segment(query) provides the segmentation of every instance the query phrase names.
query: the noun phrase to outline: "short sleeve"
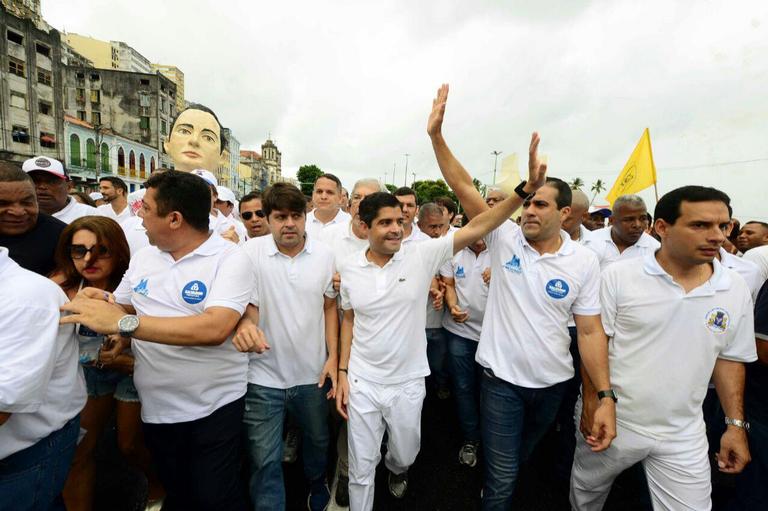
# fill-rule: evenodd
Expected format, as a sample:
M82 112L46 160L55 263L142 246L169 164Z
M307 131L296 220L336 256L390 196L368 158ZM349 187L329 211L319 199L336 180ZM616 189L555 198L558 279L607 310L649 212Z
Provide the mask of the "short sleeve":
M572 305L571 312L576 315L591 316L600 314L601 310L600 305L601 292L600 291L600 267L596 257L590 252L585 252L588 261L585 267L584 281L578 295Z
M116 303L126 305L131 305L132 289L131 277L133 262L136 259L132 259L128 269L127 269L122 278L120 283L117 288L113 293Z
M755 318L752 306L752 301L751 296L745 284L743 285L743 297L741 310L742 314L738 318L733 335L731 339L717 357L720 358L740 362L752 362L757 360L757 356L755 340Z
M609 270L604 272L600 277L600 290L601 318L606 335L611 339L615 334L615 323L617 315L617 295L618 291L615 280L613 277L614 272Z
M210 294L206 304L206 309L213 307L224 307L232 309L242 314L251 299L254 288L254 273L248 256L234 244L232 250L218 261L219 269L212 284Z
M329 277L325 286L324 291L324 296L331 299L335 299L338 295L337 291L333 288L333 277L336 272L335 263L335 258L331 250L328 248L328 253L326 257L326 261L323 268L328 268L328 273Z
M484 240L489 249L492 247L500 237L505 236L511 236L516 232L520 230L520 228L514 221L510 220L506 220L498 227L489 233L484 237Z
M349 288L345 284L345 280L343 277L341 280L340 292L341 302L341 308L344 310L348 310L352 309L349 293Z
M418 250L421 255L422 260L429 275L433 276L437 274L441 266L447 262L448 264L453 256L453 247L454 233L450 233L440 238L427 240L413 246L413 250Z
M452 259L448 261L441 266L439 272L440 276L444 277L449 278L453 277L454 260Z

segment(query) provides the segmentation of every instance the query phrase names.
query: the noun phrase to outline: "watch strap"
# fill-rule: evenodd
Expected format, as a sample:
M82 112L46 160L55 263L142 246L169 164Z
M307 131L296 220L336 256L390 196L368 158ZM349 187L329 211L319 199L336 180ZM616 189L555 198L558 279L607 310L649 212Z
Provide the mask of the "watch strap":
M598 391L597 394L598 400L602 400L602 399L607 397L612 399L615 404L618 400L615 391L612 389L608 389L606 390Z
M524 188L528 181L524 180L520 182L520 183L514 190L514 191L517 195L523 199L527 199L531 194L525 192Z
M744 429L745 431L749 431L751 425L746 420L738 419L731 418L726 416L725 419L725 424L734 426L740 428Z

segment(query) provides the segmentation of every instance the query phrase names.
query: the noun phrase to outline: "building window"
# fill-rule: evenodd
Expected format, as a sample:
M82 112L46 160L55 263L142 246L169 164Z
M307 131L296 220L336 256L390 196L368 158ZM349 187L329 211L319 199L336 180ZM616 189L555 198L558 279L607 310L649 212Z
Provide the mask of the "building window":
M91 122L94 126L101 125L101 117L100 112L92 112L91 117Z
M76 101L82 103L86 102L85 101L85 89L81 88L77 88L76 91Z
M163 98L161 98L161 112L164 113L166 112L166 100Z
M7 40L14 43L21 45L23 45L23 37L22 35L17 33L10 30L7 30Z
M161 134L163 135L167 135L167 124L165 120L161 120Z
M144 130L148 130L150 126L150 122L149 117L142 116L141 118L140 116L140 128Z
M38 83L46 85L51 86L52 82L52 76L51 72L43 69L37 69L37 77Z
M110 168L109 147L106 143L102 143L101 148L101 170L105 172L111 172Z
M155 160L154 156L153 155L150 160L150 173L152 173L154 172L156 167Z
M141 79L140 81L140 85L143 86L149 86L150 84L150 83L149 79Z
M10 91L10 106L22 109L27 110L27 100L25 94L17 91Z
M81 152L80 141L78 134L72 134L70 137L70 165L77 166L82 166L81 156Z
M79 80L84 80L84 73L82 72L77 72L76 74L76 78Z
M40 114L45 115L53 115L53 112L52 103L45 101L39 101L38 108Z
M46 57L50 58L51 48L37 41L36 46L36 51L37 53Z
M86 167L90 169L96 169L96 145L93 139L89 138L86 142Z
M53 149L57 146L56 145L55 134L40 131L40 143L41 147Z
M133 150L131 150L129 154L129 169L135 171L136 167L135 154Z
M90 93L90 99L91 103L99 104L100 102L100 91L98 90L91 90Z
M18 59L8 56L9 62L9 73L16 75L23 78L25 77L25 63Z
M12 127L12 141L25 144L29 144L30 139L28 131L28 128L22 126L14 125Z
M96 73L91 73L90 76L90 80L93 81L99 81L100 79L100 75Z
M79 120L84 121L86 120L86 112L81 110L77 111L77 116Z

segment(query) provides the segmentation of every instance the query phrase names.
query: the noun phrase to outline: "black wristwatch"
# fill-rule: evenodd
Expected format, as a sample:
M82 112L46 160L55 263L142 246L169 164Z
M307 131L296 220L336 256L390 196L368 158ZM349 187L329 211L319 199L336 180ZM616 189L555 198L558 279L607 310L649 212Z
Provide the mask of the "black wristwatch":
M514 190L515 193L520 197L525 200L526 199L531 195L533 194L530 193L526 193L524 189L525 185L527 184L527 180L523 180Z
M613 389L610 389L606 390L598 391L597 394L598 400L602 400L602 399L607 397L612 399L615 404L618 400L617 395Z

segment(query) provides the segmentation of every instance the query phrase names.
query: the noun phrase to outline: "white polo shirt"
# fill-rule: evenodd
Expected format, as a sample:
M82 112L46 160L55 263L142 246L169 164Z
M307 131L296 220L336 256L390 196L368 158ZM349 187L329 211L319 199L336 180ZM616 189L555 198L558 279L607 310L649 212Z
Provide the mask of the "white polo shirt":
M142 218L135 216L130 216L120 224L126 237L132 257L141 249L150 245L146 230L144 227Z
M0 428L0 460L31 446L61 428L81 411L86 401L86 389L82 371L78 363L78 344L74 334L74 325L59 325L60 314L59 307L68 301L60 288L50 280L22 268L8 257L8 249L0 247L0 361L0 411L13 414Z
M247 231L240 221L238 221L232 217L228 217L219 211L217 215L209 214L209 229L221 236L233 226L235 227L235 231L239 238L238 245L244 245L247 235Z
M768 245L752 248L743 254L742 259L749 261L757 265L759 269L763 283L768 279Z
M216 235L212 235L192 252L175 262L170 254L152 246L142 249L133 257L120 285L114 294L118 303L132 305L139 316L180 317L196 315L211 307L227 307L242 314L249 300L253 286L253 272L248 258L240 247ZM142 401L141 415L145 423L174 423L190 421L206 417L219 408L243 396L246 390L248 359L247 354L238 352L232 343L231 337L219 346L173 346L134 339L132 348L135 356L134 382Z
M418 242L427 240L432 239L426 234L414 223L412 229L411 234L407 237L402 240L402 246L412 242Z
M324 297L335 298L337 293L333 290L334 256L327 246L308 237L302 251L293 258L280 252L271 234L247 241L244 249L250 260L255 276L255 283L250 301L259 308L259 327L263 330L271 349L261 354L251 353L248 374L248 382L271 388L286 389L300 385L316 384L327 358L325 330Z
M488 287L483 280L482 275L485 268L490 267L490 253L487 248L478 254L467 247L455 254L451 261L441 266L440 276L453 278L459 307L469 312L469 319L462 323L455 322L447 309L442 321L442 326L451 333L470 340L479 341L488 295Z
M126 207L119 214L115 212L111 204L104 204L96 208L98 214L111 218L121 224L128 219L133 217L131 209L126 203Z
M756 302L758 293L764 282L759 267L753 262L729 253L722 248L719 249L720 257L720 261L722 265L734 271L742 277L749 288L753 301Z
M368 240L358 238L352 230L352 222L345 224L337 224L321 230L318 236L319 240L327 245L332 251L335 257L336 267L340 267L344 259L368 247Z
M618 396L617 423L638 433L656 438L678 438L704 434L705 428L702 416L702 405L716 360L720 358L741 362L756 361L752 300L746 284L733 271L723 267L717 260L713 261L714 273L707 282L687 294L658 263L654 254L649 254L641 260L617 262L603 272L601 288L602 320L609 339L609 362L611 383Z
M366 259L366 249L346 260L340 269L342 309L347 310L352 309L355 314L352 346L349 370L364 379L375 383L388 384L400 383L429 375L426 347L424 295L428 292L431 280L441 266L453 256L453 233L438 239L431 239L422 243L403 245L382 268Z
M335 217L328 222L324 223L317 219L315 215L315 210L309 212L306 216L305 231L308 236L318 239L322 230L327 229L333 226L343 224L348 224L351 220L351 215L339 209Z
M584 245L594 251L598 258L601 269L604 269L613 263L619 260L629 259L637 257L641 257L654 252L660 248L660 243L647 233L643 233L635 244L626 248L623 252L619 252L618 248L611 237L612 226L608 226L591 232L588 237Z
M84 216L95 215L100 215L96 208L90 206L85 204L81 204L71 197L69 197L67 205L63 208L52 215L54 217L65 223L70 224L75 220Z
M588 316L600 314L599 293L599 264L594 253L570 239L565 231L560 231L562 245L556 253L541 254L530 246L519 226L512 222L505 222L485 238L490 251L491 283L476 360L483 366L492 370L497 377L520 386L532 388L548 387L571 378L574 374L573 363L569 348L571 342L567 326L570 313Z

